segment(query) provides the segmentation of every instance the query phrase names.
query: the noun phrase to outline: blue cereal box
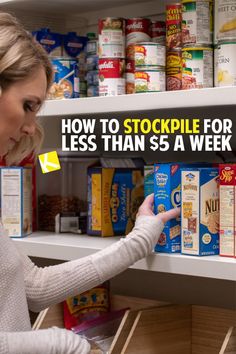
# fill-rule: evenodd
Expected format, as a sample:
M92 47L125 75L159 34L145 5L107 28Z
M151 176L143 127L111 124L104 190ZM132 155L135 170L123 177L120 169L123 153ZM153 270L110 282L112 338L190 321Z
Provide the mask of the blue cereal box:
M173 208L180 206L180 198L181 176L181 169L185 165L178 163L162 163L154 165L154 213L157 214ZM166 223L155 249L156 252L174 253L180 252L181 248L181 241L180 218L170 220Z
M181 252L184 254L200 256L213 255L219 254L219 172L218 168L195 168L193 169L183 169L181 179L181 194L182 198L181 207Z
M143 177L141 169L119 168L107 168L97 167L88 169L88 235L108 236L123 235L128 233L132 230L138 209L143 200Z
M154 193L154 166L152 165L148 165L144 166L144 197L145 197L153 193Z
M0 167L0 185L1 193L0 197L1 205L1 221L5 229L10 237L22 237L26 236L32 232L32 168L14 167Z

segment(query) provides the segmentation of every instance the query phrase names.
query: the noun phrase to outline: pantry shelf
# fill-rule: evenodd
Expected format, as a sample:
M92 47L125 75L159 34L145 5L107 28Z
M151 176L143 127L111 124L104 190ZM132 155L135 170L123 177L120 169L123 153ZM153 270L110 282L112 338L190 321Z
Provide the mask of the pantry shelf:
M29 256L62 260L71 260L90 255L118 241L120 237L115 237L103 238L84 235L60 234L56 234L48 232L36 232L26 238L18 239L14 239L15 243L20 250ZM236 281L236 259L229 258L225 258L217 256L202 257L186 256L177 254L173 255L163 254L153 254L148 257L134 264L131 268L135 269L174 274L185 275L233 281Z
M213 106L236 105L236 87L226 87L222 88L212 88L195 90L181 91L174 91L143 94L124 95L118 96L71 99L46 101L39 114L40 117L49 116L63 116L85 114L91 114L119 112L146 111L162 109L168 109L192 107L202 107Z

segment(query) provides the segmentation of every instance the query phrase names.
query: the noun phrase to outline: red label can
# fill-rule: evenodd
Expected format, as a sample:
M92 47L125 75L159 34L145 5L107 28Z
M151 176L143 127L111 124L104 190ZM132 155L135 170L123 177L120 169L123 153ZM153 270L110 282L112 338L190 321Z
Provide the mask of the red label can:
M152 42L163 44L165 44L166 38L166 25L165 21L152 21L151 28L151 32Z
M135 61L133 60L127 60L126 63L126 94L131 94L135 93Z
M131 19L127 19L126 22L126 46L128 46L132 44L137 44L135 43L150 41L151 39L151 22L149 19L143 18L133 18Z
M166 44L167 48L172 48L181 47L182 43L182 4L180 3L175 3L177 4L173 4L167 5L166 10Z
M107 58L105 59L99 59L99 96L113 96L125 94L125 59L119 59Z

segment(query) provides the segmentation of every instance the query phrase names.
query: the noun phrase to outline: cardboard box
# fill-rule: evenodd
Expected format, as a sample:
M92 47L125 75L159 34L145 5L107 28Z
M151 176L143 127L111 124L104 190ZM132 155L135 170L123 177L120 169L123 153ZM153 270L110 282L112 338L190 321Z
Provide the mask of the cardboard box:
M181 252L185 254L201 256L208 255L215 255L219 253L219 172L218 168L197 168L195 169L183 169L181 173L182 177L181 182Z
M32 231L32 168L14 167L1 167L0 170L1 202L1 219L5 229L7 230L10 237L23 237L29 235Z
M154 165L147 165L145 166L144 167L144 197L145 197L153 193L154 193Z
M106 236L124 235L128 233L132 230L138 209L144 198L143 187L143 176L142 169L118 168L107 168L97 167L88 169L88 228L87 233L91 235Z
M220 225L219 229L220 237L220 255L227 257L235 257L235 188L236 168L236 164L219 164L220 186L220 190L219 194L220 198Z
M163 163L159 164L154 164L154 213L157 214L164 211L180 206L180 197L181 175L181 169L186 165L178 163ZM165 225L163 231L155 248L155 252L175 253L179 253L181 249L181 239L180 222L180 218L169 220Z

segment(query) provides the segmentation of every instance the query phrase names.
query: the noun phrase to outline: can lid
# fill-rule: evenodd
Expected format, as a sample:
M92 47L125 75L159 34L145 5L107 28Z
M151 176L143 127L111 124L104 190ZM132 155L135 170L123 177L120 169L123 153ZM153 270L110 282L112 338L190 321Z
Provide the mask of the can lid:
M89 32L85 35L87 36L89 40L92 39L96 39L96 34L93 32Z
M212 0L182 0L182 4L185 3L189 3L192 2L190 3L197 2L208 2L212 3L214 1Z
M135 72L141 72L146 71L144 72L149 71L154 72L165 71L165 67L161 66L149 66L145 65L147 66L139 66L135 68Z
M148 18L142 17L144 18L140 17L136 17L138 18L129 18L125 20L128 21L141 20L145 20L146 22L146 20L150 22L151 20Z
M137 44L137 46L141 45L158 46L164 47L166 46L160 43L152 42L140 42L136 44L135 43L135 47Z
M232 40L228 39L230 40L224 40L218 41L218 43L214 46L217 47L219 45L235 44L236 44L236 39L230 39Z
M195 50L213 50L213 46L205 45L197 44L199 45L184 46L182 49L182 51Z

